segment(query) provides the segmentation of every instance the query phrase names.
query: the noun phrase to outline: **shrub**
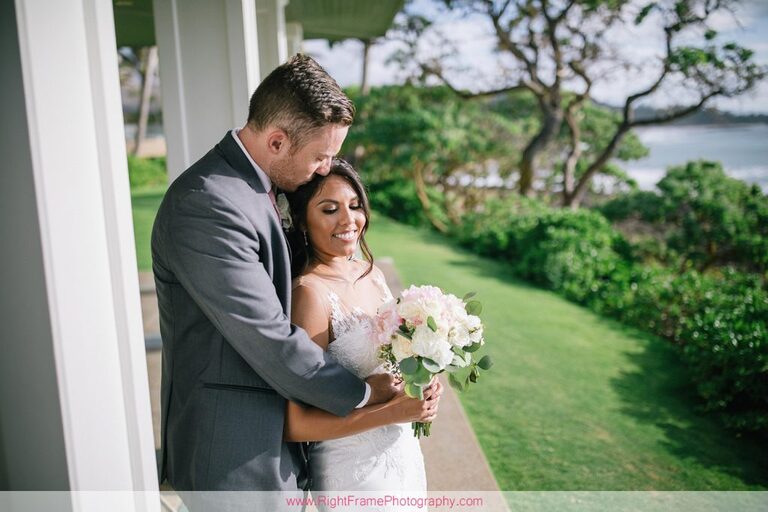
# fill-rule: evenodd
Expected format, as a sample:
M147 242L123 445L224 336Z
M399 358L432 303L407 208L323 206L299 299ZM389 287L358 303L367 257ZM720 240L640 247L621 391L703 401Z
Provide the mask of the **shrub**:
M692 268L679 273L669 267L641 264L626 241L598 212L553 209L534 201L515 197L505 200L491 201L480 211L467 215L455 233L459 241L476 252L508 261L517 275L563 294L567 298L668 339L678 348L707 409L720 412L729 426L743 430L768 430L768 291L762 277L729 268L704 274Z
M758 276L727 269L722 276L706 276L694 271L688 271L674 280L672 286L677 295L683 297L681 310L678 314L673 336L691 372L700 394L706 400L708 409L722 412L728 425L743 430L768 430L768 293L765 285Z
M166 186L168 183L168 177L166 167L166 160L164 157L156 158L142 158L130 155L128 157L128 165L130 186L132 190L134 189Z
M413 181L398 179L389 179L370 184L368 194L372 209L403 223L414 226L424 226L429 225L429 221L420 202L417 197L415 185ZM427 193L431 195L433 200L436 193L433 189L427 189ZM440 215L436 208L434 214Z
M628 245L601 215L587 210L563 210L550 208L531 200L512 198L492 202L482 211L467 215L457 233L460 242L486 255L503 258L510 261L516 273L522 277L551 289L561 292L569 299L584 303L605 284L629 256Z
M697 161L669 169L665 177L657 184L658 192L636 192L620 196L602 206L601 211L612 221L634 218L658 227L662 232L670 253L679 255L683 262L702 270L725 265L735 265L747 271L762 273L768 271L768 198L757 187L726 176L720 164L715 162Z

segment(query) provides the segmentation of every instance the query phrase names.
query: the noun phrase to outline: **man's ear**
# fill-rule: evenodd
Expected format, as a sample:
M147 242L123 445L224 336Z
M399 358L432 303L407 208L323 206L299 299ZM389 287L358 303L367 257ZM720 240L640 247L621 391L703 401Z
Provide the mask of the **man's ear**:
M267 148L270 154L276 156L287 153L290 145L287 134L282 129L276 128L269 132L266 142L267 142Z

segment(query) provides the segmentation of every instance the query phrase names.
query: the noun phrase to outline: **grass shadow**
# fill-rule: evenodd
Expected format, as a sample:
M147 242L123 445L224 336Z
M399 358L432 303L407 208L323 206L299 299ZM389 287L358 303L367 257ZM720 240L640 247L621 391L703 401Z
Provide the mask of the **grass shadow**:
M622 372L619 377L612 380L611 385L624 404L621 412L644 424L651 424L663 433L661 445L667 452L684 461L692 461L702 466L732 475L748 485L764 487L768 485L768 465L764 456L766 440L754 434L741 435L724 427L717 417L702 410L703 403L698 395L689 375L675 348L661 339L611 321L611 328L621 329L640 341L641 350L623 354L636 370Z

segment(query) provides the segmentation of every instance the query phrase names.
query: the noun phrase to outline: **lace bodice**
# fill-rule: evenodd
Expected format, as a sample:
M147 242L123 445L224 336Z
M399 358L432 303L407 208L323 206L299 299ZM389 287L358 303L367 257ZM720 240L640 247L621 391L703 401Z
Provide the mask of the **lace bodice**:
M344 366L360 378L363 379L375 373L383 372L383 366L378 356L378 345L375 337L372 316L358 306L350 307L344 304L338 294L329 289L327 293L327 298L330 309L330 320L333 340L329 345L328 351ZM391 294L387 286L379 276L371 278L380 290L381 295L379 303L391 299Z

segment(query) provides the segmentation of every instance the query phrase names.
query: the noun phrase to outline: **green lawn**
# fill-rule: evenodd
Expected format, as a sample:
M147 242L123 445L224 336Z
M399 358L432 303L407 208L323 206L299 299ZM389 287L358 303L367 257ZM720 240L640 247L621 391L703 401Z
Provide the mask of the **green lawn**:
M716 420L698 413L696 396L668 343L598 316L555 295L530 286L511 277L504 266L455 247L437 234L408 228L377 215L368 240L376 257L392 256L404 284L435 284L460 296L469 291L476 291L484 306L482 317L486 326L487 352L493 354L495 365L471 390L460 397L502 490L749 490L768 489L768 466L763 443L738 437L719 426Z
M697 413L697 399L673 351L665 342L596 315L549 292L537 289L512 278L502 264L478 257L451 244L434 233L408 228L377 215L368 239L376 257L392 256L404 284L435 284L457 294L476 290L485 307L482 316L486 326L487 352L492 354L496 365L461 399L502 490L768 490L768 465L765 461L765 446L752 439L740 438L721 428L713 418ZM150 270L149 239L153 217L162 197L162 191L135 192L132 198L139 270Z

